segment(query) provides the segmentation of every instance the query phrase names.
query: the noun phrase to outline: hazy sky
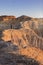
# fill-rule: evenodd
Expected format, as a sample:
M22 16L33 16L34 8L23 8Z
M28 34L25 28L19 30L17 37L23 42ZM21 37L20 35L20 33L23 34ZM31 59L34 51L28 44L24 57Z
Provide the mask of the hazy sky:
M18 16L25 15L35 17L43 17L43 0L0 0L0 15L13 15Z

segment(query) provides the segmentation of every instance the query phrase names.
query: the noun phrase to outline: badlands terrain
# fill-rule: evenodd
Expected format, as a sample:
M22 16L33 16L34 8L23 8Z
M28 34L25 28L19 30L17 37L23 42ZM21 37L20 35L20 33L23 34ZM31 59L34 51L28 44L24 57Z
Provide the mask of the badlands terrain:
M0 16L0 65L43 65L43 18L34 18L27 16L24 15L19 17L11 16Z

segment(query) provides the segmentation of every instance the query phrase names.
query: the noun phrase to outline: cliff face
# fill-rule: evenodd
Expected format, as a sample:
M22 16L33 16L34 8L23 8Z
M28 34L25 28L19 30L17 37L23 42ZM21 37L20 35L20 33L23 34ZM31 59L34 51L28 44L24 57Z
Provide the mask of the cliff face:
M5 31L3 31L3 37L2 38L7 44L8 45L8 49L5 48L6 51L8 51L8 52L12 52L12 49L14 53L19 53L20 55L26 55L27 57L33 58L39 62L40 62L40 65L43 65L43 39L41 38L32 30L31 29L25 29L25 30L15 30L13 29L11 30L11 29L10 30L5 30ZM14 45L16 46L20 49L17 49L18 51L15 52L14 50L15 47L13 48ZM10 45L9 44L10 43ZM13 43L11 44L11 43ZM11 41L11 42L10 42ZM11 46L10 46L11 45ZM13 46L12 45L13 45ZM9 51L10 50L10 51Z
M14 44L19 46L19 45L23 47L27 47L29 45L33 47L39 48L39 49L43 50L43 38L39 37L33 30L29 29L22 30L24 29L20 30L15 30L13 29L11 30L12 29L3 31L3 35L2 39L5 41L10 41L11 40Z
M12 27L13 25L13 28L17 29L24 28L28 28L26 29L30 28L35 31L35 33L39 35L41 37L43 37L43 18L35 18L24 16L23 16L16 18L15 21L14 20Z
M12 17L11 18L12 20L10 20L11 23L6 23L5 21L4 23L0 23L0 26L1 28L0 28L0 48L2 52L4 51L4 52L7 52L7 53L19 54L19 55L24 55L29 58L29 57L34 59L40 63L40 65L43 65L43 19L33 18L32 17L28 17L28 16L22 16L14 19L12 19ZM3 27L1 27L1 24L4 24L4 25L2 25ZM7 25L7 28L6 28L6 25ZM28 64L25 64L28 65ZM10 27L9 26L10 25ZM6 19L6 18L5 18ZM9 21L8 22L9 22ZM4 26L5 26L5 27ZM32 65L32 64L31 64ZM35 65L35 64L34 65ZM36 65L37 65L37 64Z

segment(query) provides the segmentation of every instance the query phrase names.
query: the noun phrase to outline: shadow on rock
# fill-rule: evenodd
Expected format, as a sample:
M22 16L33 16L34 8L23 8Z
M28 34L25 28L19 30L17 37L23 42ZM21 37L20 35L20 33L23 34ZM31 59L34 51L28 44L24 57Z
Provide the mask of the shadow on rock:
M10 52L15 51L16 53L19 49L18 46L14 45L11 41L4 42L6 41L0 41L0 53L3 52Z
M35 60L31 58L28 58L25 56L20 55L11 53L2 53L4 54L0 54L0 65L39 65L39 63Z

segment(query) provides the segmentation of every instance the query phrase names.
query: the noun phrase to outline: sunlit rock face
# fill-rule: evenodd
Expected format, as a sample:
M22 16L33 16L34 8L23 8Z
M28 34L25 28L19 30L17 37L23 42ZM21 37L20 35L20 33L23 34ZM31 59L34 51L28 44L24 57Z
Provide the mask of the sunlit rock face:
M38 36L35 32L30 29L21 30L23 29L19 30L9 29L10 30L5 30L4 29L2 38L4 41L4 43L2 42L0 42L6 45L7 45L7 47L5 46L6 47L2 49L7 51L5 52L11 52L17 53L21 55L26 55L28 57L33 58L39 62L41 63L39 64L43 64L43 45L42 47L43 43L43 39ZM16 52L14 50L15 47L17 49L18 47L18 52L16 49ZM41 40L42 42L40 45Z
M24 47L26 46L27 47L29 45L34 47L39 48L43 50L43 38L39 37L33 30L29 29L22 30L24 29L19 30L9 29L10 30L5 30L3 31L3 35L2 39L5 41L10 41L10 40L16 45L20 45Z
M29 58L29 57L34 59L40 63L40 65L43 65L43 17L42 19L36 18L34 18L26 16L23 15L23 16L16 18L15 19L11 16L7 17L9 18L5 17L4 21L2 21L0 20L1 21L0 24L0 49L1 51L0 52L3 52L16 54L19 55L17 54L22 55L24 55ZM10 20L10 18L11 18L11 19ZM3 53L3 55L4 55L4 54ZM8 53L8 55L9 55L9 54ZM12 56L11 55L11 57L12 57ZM10 57L10 59L11 59L11 58ZM12 60L12 62L13 62L13 61ZM26 63L26 65L27 65L27 64ZM34 63L34 65L35 65L35 64Z
M7 41L11 40L11 31L9 30L4 30L3 33L3 37L1 38L5 41Z

